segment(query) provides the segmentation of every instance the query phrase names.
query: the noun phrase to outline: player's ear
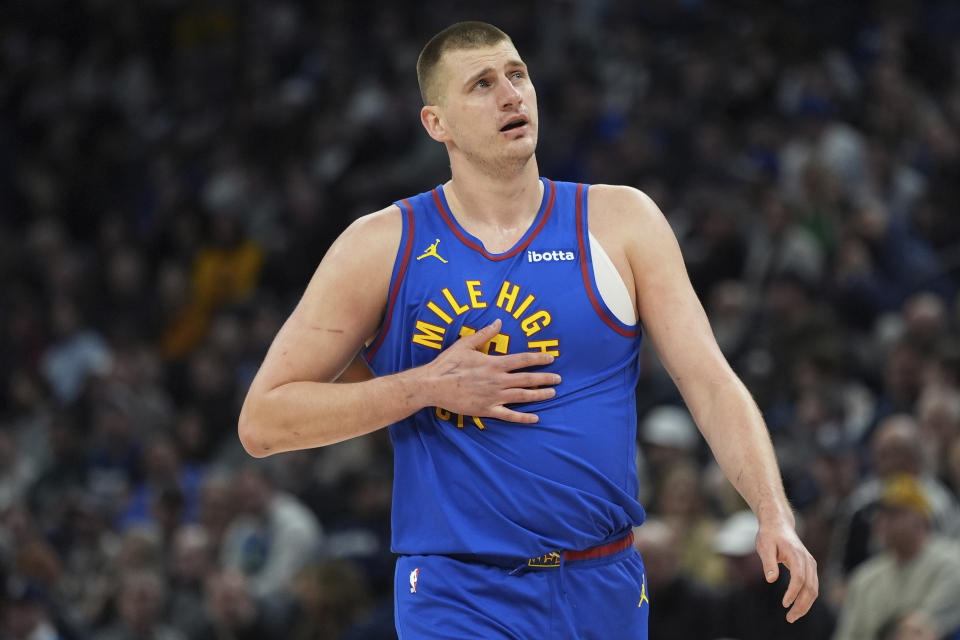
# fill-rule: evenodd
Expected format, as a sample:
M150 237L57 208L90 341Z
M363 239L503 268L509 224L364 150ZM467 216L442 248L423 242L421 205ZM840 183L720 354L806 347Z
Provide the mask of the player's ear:
M439 109L436 105L428 105L421 108L421 122L428 134L435 140L439 142L444 142L448 140L449 136L443 119Z

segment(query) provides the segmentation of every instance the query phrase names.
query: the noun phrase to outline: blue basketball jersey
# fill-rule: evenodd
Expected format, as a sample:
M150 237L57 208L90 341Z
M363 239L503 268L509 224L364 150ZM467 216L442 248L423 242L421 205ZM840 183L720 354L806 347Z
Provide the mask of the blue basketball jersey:
M504 558L531 558L555 549L583 549L610 541L644 520L644 511L636 499L638 486L635 464L636 414L634 393L639 371L640 326L621 323L604 304L594 278L587 228L587 186L542 179L544 193L538 214L523 238L508 252L493 255L458 223L449 209L442 186L397 203L403 214L403 235L393 272L384 323L364 354L376 375L387 375L428 363L453 342L501 318L501 332L486 346L490 355L540 350L555 355L555 361L543 369L562 375L554 399L512 406L517 410L536 413L540 422L531 425L453 414L437 406L426 408L388 428L396 455L392 517L392 549L399 554L464 554Z

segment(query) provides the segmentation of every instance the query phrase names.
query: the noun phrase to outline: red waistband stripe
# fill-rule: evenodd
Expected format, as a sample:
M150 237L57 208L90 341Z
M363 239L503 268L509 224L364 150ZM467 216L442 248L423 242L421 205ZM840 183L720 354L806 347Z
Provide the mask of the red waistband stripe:
M573 562L604 557L624 550L632 546L634 537L632 529L626 536L612 542L582 550L568 550L560 552L551 552L538 557L528 559L527 566L539 568L546 567L559 567L561 563L561 555L565 563Z

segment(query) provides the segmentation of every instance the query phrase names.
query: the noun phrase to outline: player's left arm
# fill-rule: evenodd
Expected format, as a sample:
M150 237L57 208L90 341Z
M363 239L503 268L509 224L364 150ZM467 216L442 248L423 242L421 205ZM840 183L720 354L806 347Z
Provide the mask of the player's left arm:
M640 191L626 187L596 186L590 190L590 228L595 229L594 211L602 211L604 219L597 227L609 226L618 229L616 250L622 251L634 281L638 314L645 332L677 386L725 475L749 504L761 524L756 544L768 582L777 580L780 562L790 569L791 579L782 603L790 609L786 619L792 623L807 612L819 593L816 563L796 534L794 516L787 500L770 438L759 410L748 390L731 368L719 348L703 308L690 282L676 237L656 203Z

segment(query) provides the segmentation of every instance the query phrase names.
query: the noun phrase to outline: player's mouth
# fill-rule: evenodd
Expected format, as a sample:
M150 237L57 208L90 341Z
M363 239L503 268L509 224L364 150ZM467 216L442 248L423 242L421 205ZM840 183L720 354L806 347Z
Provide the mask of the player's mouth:
M508 122L504 126L500 128L500 132L505 132L517 129L526 126L528 122L526 118L520 117L512 119Z

